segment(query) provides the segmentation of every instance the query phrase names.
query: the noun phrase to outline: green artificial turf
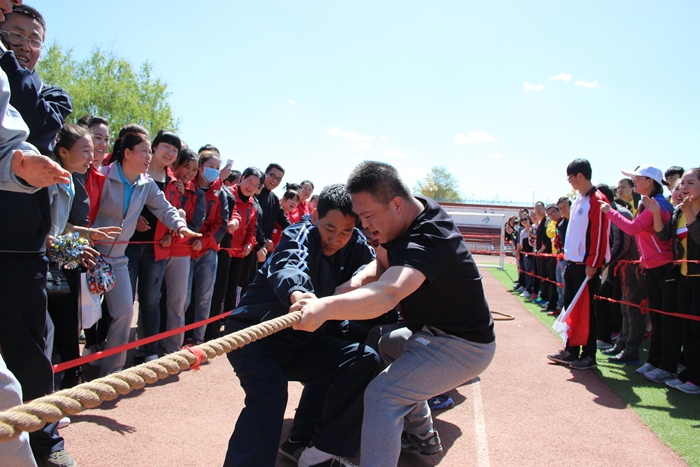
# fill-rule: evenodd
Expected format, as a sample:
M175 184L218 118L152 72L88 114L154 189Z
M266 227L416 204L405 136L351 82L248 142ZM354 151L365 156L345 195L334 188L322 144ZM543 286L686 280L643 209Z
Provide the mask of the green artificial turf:
M599 353L597 371L604 382L629 406L638 414L640 418L660 439L681 456L691 466L700 467L700 395L690 395L649 381L634 372L638 366L632 365L618 365L609 363L606 357ZM512 291L512 285L517 276L517 270L514 264L507 264L504 271L493 268L488 269L491 274L504 285L506 289L520 300L528 311L556 335L551 327L555 319L542 312L540 307L526 299L519 297L519 293ZM642 363L646 360L648 349L648 341L645 341L642 352Z

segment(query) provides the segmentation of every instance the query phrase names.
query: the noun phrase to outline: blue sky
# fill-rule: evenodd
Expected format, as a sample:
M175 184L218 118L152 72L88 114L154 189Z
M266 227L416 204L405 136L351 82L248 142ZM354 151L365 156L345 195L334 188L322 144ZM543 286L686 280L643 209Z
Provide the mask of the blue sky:
M35 0L26 2L43 13L47 22L47 41L73 48L76 58L84 58L97 46L129 59L136 66L149 60L156 76L168 83L173 110L180 119L180 134L194 149L207 142L219 146L225 159L232 158L236 169L276 161L287 169L286 181L313 180L317 187L345 180L356 163L367 158L394 164L411 186L434 166L446 166L458 179L466 197L530 202L532 198L554 200L571 190L565 178L565 165L578 156L592 161L594 182L617 183L621 170L652 162L664 170L671 165L700 166L700 27L700 1L510 1L488 2L450 1L225 1L195 2L150 0L140 1Z

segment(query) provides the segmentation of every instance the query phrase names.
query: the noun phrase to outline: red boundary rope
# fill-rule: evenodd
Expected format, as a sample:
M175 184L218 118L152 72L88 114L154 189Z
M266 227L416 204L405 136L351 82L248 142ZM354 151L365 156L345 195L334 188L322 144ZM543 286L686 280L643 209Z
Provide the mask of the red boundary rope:
M126 351L141 345L143 345L163 339L210 323L223 318L232 312L229 311L210 318L168 331L144 338L106 350L58 364L53 367L55 373L87 363Z
M692 315L681 313L676 313L645 307L641 305L626 301L613 299L609 297L605 297L597 295L594 295L594 299L608 301L614 303L618 303L639 308L641 309L642 313L654 312L679 318L692 320L695 321L700 321L700 316ZM519 273L533 276L545 281L556 284L561 287L563 287L563 285L556 282L535 274L520 270L516 263ZM633 260L628 262L633 263Z

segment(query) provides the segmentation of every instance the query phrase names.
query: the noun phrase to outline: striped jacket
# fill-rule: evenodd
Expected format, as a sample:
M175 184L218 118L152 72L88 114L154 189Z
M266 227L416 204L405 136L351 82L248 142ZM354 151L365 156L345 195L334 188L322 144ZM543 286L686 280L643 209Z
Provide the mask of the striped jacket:
M570 219L567 227L564 248L565 259L577 263L584 263L588 266L598 268L610 258L609 242L610 222L600 208L600 200L608 202L607 198L594 187L584 194L579 194L571 207L570 214Z

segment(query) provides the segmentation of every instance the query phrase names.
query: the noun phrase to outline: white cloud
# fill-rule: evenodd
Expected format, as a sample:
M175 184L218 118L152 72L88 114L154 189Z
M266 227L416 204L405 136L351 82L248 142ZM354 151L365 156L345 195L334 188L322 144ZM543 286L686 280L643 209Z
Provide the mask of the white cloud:
M485 132L479 131L467 131L467 135L460 133L456 134L454 138L454 143L458 145L474 143L481 142L493 142L497 141L497 139Z
M431 171L429 167L411 167L407 168L403 167L400 170L401 177L404 182L411 188L417 181L425 178L427 174Z
M288 99L288 103L292 105L296 104L296 103L295 101L290 99L289 101Z
M495 159L501 159L503 156L500 154L493 154L489 156L490 158Z
M385 141L388 141L388 138L385 136L380 136L381 139Z
M361 142L356 146L347 145L343 148L350 149L363 150L367 150L371 149L372 145L366 142Z
M597 79L592 82L588 82L581 80L577 80L575 83L576 85L588 88L593 88L598 87Z
M386 149L382 151L382 155L385 157L390 158L397 158L401 159L409 157L407 155L396 149Z
M550 80L555 81L563 81L567 82L571 80L572 76L571 74L567 74L563 72L553 77L549 77Z
M361 135L358 133L353 132L343 131L338 127L335 127L327 131L329 136L336 136L355 141L358 140L374 140L375 136Z
M524 93L527 93L531 91L536 92L543 90L544 86L540 84L534 85L528 82L523 83Z

